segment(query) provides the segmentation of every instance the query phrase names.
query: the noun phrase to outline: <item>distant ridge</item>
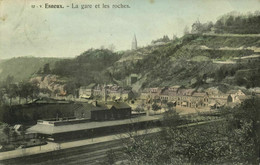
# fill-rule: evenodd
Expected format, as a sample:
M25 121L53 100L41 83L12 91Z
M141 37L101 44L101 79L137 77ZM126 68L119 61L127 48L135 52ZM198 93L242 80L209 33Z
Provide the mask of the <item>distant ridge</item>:
M9 76L13 76L15 81L17 81L28 80L31 76L33 74L39 71L39 69L43 67L45 65L43 64L49 63L51 67L53 67L55 62L63 59L61 58L49 58L39 57L26 56L22 57L16 57L9 59L4 59L0 60L0 71L1 69L0 76L0 81L3 81L9 74Z

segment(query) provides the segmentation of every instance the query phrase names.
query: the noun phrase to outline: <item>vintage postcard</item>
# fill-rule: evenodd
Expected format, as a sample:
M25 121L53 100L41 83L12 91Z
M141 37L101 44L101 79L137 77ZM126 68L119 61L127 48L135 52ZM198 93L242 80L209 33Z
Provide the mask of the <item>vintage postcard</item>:
M260 0L81 0L0 0L0 164L7 165L101 165L125 165L226 164L243 164L258 165L260 161L260 17Z

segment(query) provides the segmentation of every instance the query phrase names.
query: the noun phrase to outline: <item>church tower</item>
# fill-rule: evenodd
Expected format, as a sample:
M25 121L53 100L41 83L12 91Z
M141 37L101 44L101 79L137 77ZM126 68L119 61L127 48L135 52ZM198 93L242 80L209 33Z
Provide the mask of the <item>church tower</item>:
M132 42L132 50L136 50L137 48L137 43L136 36L135 34Z

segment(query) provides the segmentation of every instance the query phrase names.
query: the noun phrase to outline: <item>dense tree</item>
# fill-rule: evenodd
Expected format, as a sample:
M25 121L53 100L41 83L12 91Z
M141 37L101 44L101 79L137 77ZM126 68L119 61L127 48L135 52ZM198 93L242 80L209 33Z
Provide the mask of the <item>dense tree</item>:
M167 102L167 106L169 110L173 110L173 109L176 105L176 103L171 102Z
M29 85L29 91L30 95L29 95L32 100L33 100L38 97L40 89L39 91L39 88L37 82L29 82L28 87Z
M16 140L19 135L16 131L12 131L11 133L11 137L12 137L15 142Z
M77 91L78 87L76 83L72 81L71 81L67 83L66 84L64 88L64 90L65 90L67 94L73 94L71 95L76 96Z
M152 109L155 111L157 111L161 109L161 107L155 103L152 105Z
M50 64L48 63L46 63L43 68L43 73L46 74L50 74L51 70L50 69Z
M19 93L20 97L21 97L26 99L26 103L28 102L28 98L32 98L30 99L32 100L38 97L40 90L37 84L38 83L32 82L20 82L19 85Z
M59 61L56 63L52 72L55 74L62 76L70 77L72 82L68 82L74 84L78 87L80 86L87 85L94 82L97 83L112 83L113 81L112 80L110 71L106 70L109 67L113 66L113 65L116 61L120 59L121 55L117 53L114 53L108 49L96 50L91 49L83 53L74 59L68 59Z
M260 31L259 32L260 26L260 16L259 11L256 11L254 14L250 13L246 14L242 14L234 12L232 12L222 16L220 19L218 19L214 26L216 30L215 31L215 32L220 33L226 33L245 34L258 34Z
M19 82L20 95L21 97L26 99L26 104L28 102L28 98L30 94L29 87L30 89L29 83L25 82L21 82L20 84Z
M192 28L191 33L197 33L197 34L210 32L212 27L213 27L213 23L211 22L205 23L203 24L198 21L196 22L192 25Z
M260 103L260 99L258 97L254 97L250 99L249 99L244 102L239 106L235 107L231 112L232 112L231 116L234 118L230 122L230 127L237 131L237 140L242 143L243 151L244 152L243 159L245 159L248 163L253 164L259 164L260 160Z
M3 90L1 88L0 90L0 107L3 103L4 105L4 94L5 94Z
M3 130L3 132L8 138L8 144L10 140L10 135L11 131L10 127L7 125L6 125Z
M178 39L179 38L175 35L177 34L173 34L172 40L174 41Z
M166 35L163 36L163 37L156 40L153 40L152 43L154 44L158 42L166 42L164 43L170 42L170 40L168 36ZM174 36L177 37L175 39L178 37Z
M186 122L174 111L170 111L165 114L163 122L163 131L159 134L154 134L153 136L131 137L129 141L125 142L125 152L128 157L129 162L133 164L258 164L259 162L259 115L260 103L258 98L253 98L246 101L240 106L238 106L232 109L221 109L221 121L213 121L206 124L192 124L188 126L183 125L180 129L178 125Z
M7 84L9 85L5 86L5 90L10 101L9 102L10 105L12 105L12 99L17 97L18 95L18 86L15 84Z

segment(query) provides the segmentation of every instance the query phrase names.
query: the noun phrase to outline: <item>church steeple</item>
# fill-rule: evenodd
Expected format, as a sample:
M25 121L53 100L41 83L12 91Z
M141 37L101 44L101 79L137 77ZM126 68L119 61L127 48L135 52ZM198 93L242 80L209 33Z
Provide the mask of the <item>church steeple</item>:
M135 34L132 42L132 50L136 50L137 48L137 41L136 36Z

